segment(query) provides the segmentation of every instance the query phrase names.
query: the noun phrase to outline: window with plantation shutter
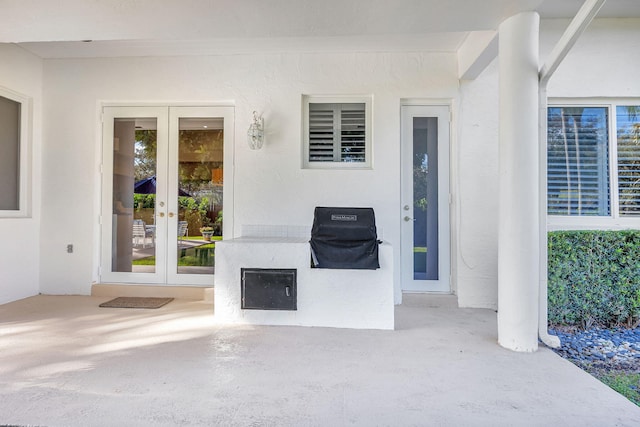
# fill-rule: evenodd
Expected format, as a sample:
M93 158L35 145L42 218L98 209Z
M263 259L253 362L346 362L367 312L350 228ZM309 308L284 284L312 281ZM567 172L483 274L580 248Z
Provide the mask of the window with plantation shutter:
M580 100L580 104L568 105L549 105L548 110L547 161L547 202L548 224L551 229L619 229L640 227L640 100L617 102L613 100L599 99L594 101Z
M304 101L304 144L304 168L369 168L371 164L370 119L370 98L328 98L305 96Z
M620 215L625 216L640 216L640 106L619 106L616 108L617 128L617 136L618 193L619 195Z
M548 183L548 214L553 215L609 215L610 206L609 202L608 133L607 107L554 107L548 109Z

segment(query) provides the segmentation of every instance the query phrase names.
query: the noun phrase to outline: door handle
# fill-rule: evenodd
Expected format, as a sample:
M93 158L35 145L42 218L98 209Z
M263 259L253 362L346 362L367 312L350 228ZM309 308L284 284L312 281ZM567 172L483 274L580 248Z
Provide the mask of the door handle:
M161 212L157 215L160 217L164 217L165 216L164 212Z
M408 222L412 220L413 219L408 216L405 216L404 219L405 222Z
M175 216L175 214L173 212L169 212L168 215L169 218L171 218Z

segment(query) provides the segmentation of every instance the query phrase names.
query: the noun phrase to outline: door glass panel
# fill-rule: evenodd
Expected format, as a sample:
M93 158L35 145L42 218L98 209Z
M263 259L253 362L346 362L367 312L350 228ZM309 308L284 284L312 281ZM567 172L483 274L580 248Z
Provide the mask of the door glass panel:
M413 117L413 216L414 220L413 235L413 271L415 280L438 280L438 152L437 117Z
M0 158L0 210L15 211L20 210L20 150L21 140L20 136L21 118L21 105L19 102L0 96L0 151L3 155Z
M178 167L178 201L178 219L175 230L177 237L177 274L213 274L215 263L215 241L222 239L223 185L223 118L179 118Z
M115 118L114 124L113 159L112 234L112 272L155 272L155 258L156 254L155 233L156 168L157 146L157 120L153 118Z

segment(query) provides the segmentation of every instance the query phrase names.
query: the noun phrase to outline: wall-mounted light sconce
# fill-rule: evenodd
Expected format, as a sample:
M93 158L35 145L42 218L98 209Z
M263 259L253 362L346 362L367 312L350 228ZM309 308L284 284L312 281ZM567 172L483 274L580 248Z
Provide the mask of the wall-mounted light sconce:
M248 131L248 141L249 147L253 150L258 150L263 146L264 142L264 122L262 116L258 116L257 112L253 110L253 121L250 125Z

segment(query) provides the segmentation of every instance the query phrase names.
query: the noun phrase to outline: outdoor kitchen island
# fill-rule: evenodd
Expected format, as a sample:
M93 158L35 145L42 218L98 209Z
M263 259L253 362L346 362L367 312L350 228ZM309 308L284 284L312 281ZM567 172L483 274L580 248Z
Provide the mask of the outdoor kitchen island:
M393 255L391 245L382 242L379 247L380 268L375 270L351 269L332 269L312 268L309 239L301 237L252 237L248 236L216 242L216 267L214 287L214 314L218 322L246 324L308 326L366 329L394 329ZM293 296L295 308L271 309L242 308L243 286L243 276L246 272L259 274L263 272L278 274L282 273L283 287L286 291L286 297ZM290 279L293 270L295 286L291 286ZM280 283L279 277L272 282Z

